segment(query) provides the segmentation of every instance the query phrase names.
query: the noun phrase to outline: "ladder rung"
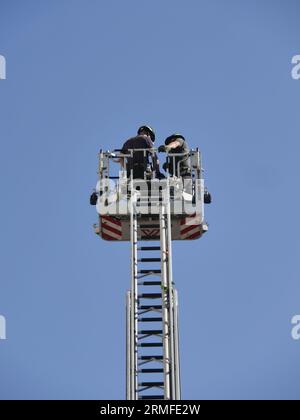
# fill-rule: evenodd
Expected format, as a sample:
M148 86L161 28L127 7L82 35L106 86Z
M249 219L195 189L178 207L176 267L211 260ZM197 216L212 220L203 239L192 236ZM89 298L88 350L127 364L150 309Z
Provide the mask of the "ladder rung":
M162 318L160 317L148 317L146 318L141 318L140 317L139 322L162 322Z
M139 310L161 310L162 308L162 306L160 305L141 305L139 308Z
M161 272L161 270L159 269L141 269L143 270L139 270L138 273L139 274L152 274L150 273L160 274Z
M140 283L139 284L139 285L146 286L161 286L161 282L159 281L145 281Z
M161 330L141 330L140 329L139 334L146 335L154 335L161 334L164 332Z
M138 296L139 298L152 299L157 299L162 297L161 293L144 293Z
M145 246L138 248L138 250L145 251L159 251L160 249L160 247L158 246Z
M139 400L162 400L164 399L164 395L142 395L144 396L139 396Z
M148 382L143 382L139 383L139 386L144 387L160 387L164 386L164 382L150 382L146 381Z
M139 357L139 360L148 361L154 361L163 360L163 356L161 355L156 355L152 356L148 355L144 355Z
M139 346L142 347L162 347L163 345L163 343L140 343Z
M161 258L142 258L137 261L139 262L161 262Z
M145 369L140 369L140 373L163 373L164 371L164 369L160 368L143 368Z

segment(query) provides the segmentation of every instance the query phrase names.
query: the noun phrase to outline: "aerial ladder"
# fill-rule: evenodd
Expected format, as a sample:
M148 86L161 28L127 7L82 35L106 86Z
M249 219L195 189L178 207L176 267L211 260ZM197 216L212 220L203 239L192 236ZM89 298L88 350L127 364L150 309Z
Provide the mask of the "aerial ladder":
M172 263L172 240L191 240L200 238L209 228L204 220L203 204L210 201L203 183L200 154L199 150L189 151L190 173L190 185L186 190L181 179L167 175L161 182L151 177L146 166L143 180L134 180L133 171L125 167L116 177L111 174L112 163L133 156L137 149L128 151L127 155L121 154L119 150L111 152L100 151L99 160L99 179L95 192L91 197L91 204L96 204L99 217L98 223L94 225L95 233L107 241L131 241L131 283L126 295L126 400L181 400L178 306L178 294L173 280ZM175 156L169 154L168 159L175 162ZM156 153L154 148L150 153Z

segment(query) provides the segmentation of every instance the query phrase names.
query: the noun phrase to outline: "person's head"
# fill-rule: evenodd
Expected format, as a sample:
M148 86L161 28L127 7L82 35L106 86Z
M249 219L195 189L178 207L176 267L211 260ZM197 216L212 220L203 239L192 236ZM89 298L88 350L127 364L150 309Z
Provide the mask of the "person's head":
M165 145L168 145L178 139L181 139L185 141L185 137L182 135L178 133L175 133L166 138L165 143Z
M146 135L150 136L150 137L153 143L155 140L155 133L153 129L149 126L148 125L144 125L140 127L139 128L137 132L138 135Z

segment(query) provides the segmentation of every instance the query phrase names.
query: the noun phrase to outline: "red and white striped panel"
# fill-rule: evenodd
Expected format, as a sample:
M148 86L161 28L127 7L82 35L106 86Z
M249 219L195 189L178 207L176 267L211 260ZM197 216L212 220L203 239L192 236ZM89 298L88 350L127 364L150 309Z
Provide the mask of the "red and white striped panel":
M103 239L112 241L121 240L122 240L122 225L121 221L113 217L104 215L106 216L101 216L101 235Z
M183 240L190 240L199 238L201 235L201 223L200 216L195 214L193 215L185 218L181 220L180 225L180 238Z

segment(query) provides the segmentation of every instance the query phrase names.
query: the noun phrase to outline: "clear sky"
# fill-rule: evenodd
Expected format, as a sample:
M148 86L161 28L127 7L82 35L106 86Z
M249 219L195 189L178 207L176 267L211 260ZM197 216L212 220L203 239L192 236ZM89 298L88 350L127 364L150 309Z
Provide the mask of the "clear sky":
M206 182L213 195L213 204L206 208L206 219L210 225L209 233L199 241L174 243L174 278L179 291L183 398L199 399L266 398L300 398L300 342L291 339L291 318L300 312L299 248L300 241L299 156L299 124L300 82L291 78L291 58L300 52L299 2L295 0L186 0L126 0L0 0L0 54L6 57L8 79L0 81L0 159L1 217L0 312L7 320L7 341L0 340L0 398L121 399L125 397L125 292L129 286L130 254L128 243L104 243L93 233L92 225L96 220L95 208L89 206L89 195L97 180L97 153L99 148L114 149L134 133L141 123L155 126L159 144L172 132L183 132L192 147L202 149Z

